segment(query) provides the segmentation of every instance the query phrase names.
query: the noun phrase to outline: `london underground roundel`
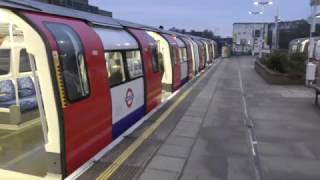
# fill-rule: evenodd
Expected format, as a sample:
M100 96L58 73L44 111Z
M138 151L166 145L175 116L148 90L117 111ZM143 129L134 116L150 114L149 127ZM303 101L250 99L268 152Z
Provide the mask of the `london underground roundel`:
M132 106L134 99L134 94L132 89L130 88L129 87L126 93L125 101L128 107L130 108Z

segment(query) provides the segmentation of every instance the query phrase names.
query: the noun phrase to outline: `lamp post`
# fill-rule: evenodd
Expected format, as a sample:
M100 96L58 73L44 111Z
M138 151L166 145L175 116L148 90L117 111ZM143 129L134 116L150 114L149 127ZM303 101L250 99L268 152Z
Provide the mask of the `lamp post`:
M272 1L263 1L259 0L261 1L256 1L255 0L254 5L259 5L263 6L263 11L265 6L270 5L276 4L276 8L275 23L273 44L275 49L278 49L279 47L279 28L280 16L279 18L280 10L280 4L279 6L280 0L276 0L276 3L275 3Z
M262 58L262 39L261 37L263 33L262 32L261 30L260 33L260 37L258 43L259 41L259 58ZM251 15L263 15L264 12L262 11L249 11L248 13ZM254 56L255 44L255 43L253 43L253 54ZM253 39L254 41L252 42L255 42L255 33L253 33L253 37L254 35Z

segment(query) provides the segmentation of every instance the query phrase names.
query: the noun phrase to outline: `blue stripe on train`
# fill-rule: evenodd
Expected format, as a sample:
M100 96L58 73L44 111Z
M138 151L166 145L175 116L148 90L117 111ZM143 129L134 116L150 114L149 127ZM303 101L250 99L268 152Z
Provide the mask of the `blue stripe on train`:
M187 83L188 81L188 77L187 77L183 79L182 78L181 85L181 86Z
M145 115L145 110L144 105L143 105L135 111L125 117L119 121L117 123L113 124L112 128L112 132L113 140L120 136L123 133L138 121Z

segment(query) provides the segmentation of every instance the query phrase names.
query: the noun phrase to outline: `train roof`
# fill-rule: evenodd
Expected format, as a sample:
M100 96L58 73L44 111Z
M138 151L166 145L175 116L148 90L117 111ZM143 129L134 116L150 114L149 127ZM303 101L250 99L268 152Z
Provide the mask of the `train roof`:
M85 20L85 21L98 25L115 27L116 28L122 28L121 24L112 18L110 17L92 13L73 9L68 8L45 3L39 2L32 0L18 0L20 1L12 0L1 0L0 3L0 7L7 7L11 8L24 10L37 12L68 17Z
M154 27L141 24L128 21L119 19L115 19L119 24L125 27L133 28L138 29L140 29L148 31L161 32L161 30L157 28Z
M117 19L110 17L83 11L50 4L40 2L32 0L0 0L0 7L7 7L11 9L14 9L30 11L44 13L54 15L79 19L86 21L95 25L105 26L109 27L120 28L127 27L139 29L172 35L189 37L190 38L199 40L204 38L199 37L195 36L182 34L175 32L154 27L140 24L124 20Z

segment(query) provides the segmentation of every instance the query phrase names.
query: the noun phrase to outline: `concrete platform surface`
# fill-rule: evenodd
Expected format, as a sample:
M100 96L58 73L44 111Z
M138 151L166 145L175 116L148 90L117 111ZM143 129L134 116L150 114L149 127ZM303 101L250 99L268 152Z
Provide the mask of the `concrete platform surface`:
M168 117L161 125L121 166L109 179L166 180L310 180L320 180L320 108L313 105L313 91L300 86L274 86L266 83L254 72L254 57L239 57L238 58L222 59L216 67L210 69L205 78L198 82L189 95ZM78 179L92 179L98 177L113 161L123 151L157 120L156 116L150 121L143 125L110 152L99 162ZM159 115L167 110L164 109Z

